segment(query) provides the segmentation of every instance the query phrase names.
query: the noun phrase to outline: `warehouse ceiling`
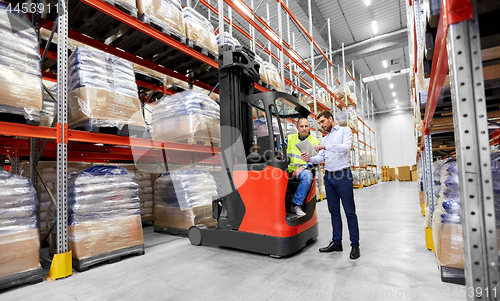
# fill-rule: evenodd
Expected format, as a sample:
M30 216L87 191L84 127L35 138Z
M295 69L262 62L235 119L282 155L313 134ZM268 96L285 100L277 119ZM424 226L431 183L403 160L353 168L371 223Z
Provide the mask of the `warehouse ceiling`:
M315 40L326 54L328 47L328 35L327 20L330 19L333 57L333 64L342 66L341 46L343 42L347 68L351 71L353 61L355 70L356 86L359 93L359 79L361 75L366 83L369 91L373 95L375 110L380 112L395 109L398 104L400 108L410 108L409 82L407 68L409 68L406 5L405 0L371 0L369 7L364 0L311 0L312 5L313 25L312 33ZM288 36L286 11L281 10L283 39L293 45L292 32L295 32L295 48L302 57L309 61L311 57L309 41L296 24L290 19L290 40ZM245 2L251 8L252 2L258 16L267 21L277 34L279 30L278 17L279 3L275 0L232 0ZM308 0L285 0L286 4L302 25L309 31ZM316 74L324 78L326 65L319 51L315 49L315 55ZM249 32L249 24L240 16L233 11L232 16L234 23ZM250 46L250 40L233 28L233 34L243 45ZM208 17L208 12L205 6L192 0L198 11ZM267 40L256 31L257 40L268 46ZM213 27L218 28L217 16L211 13ZM376 21L378 33L374 33L371 21ZM258 49L256 50L264 59L268 59L268 55ZM274 44L271 48L272 53L279 55ZM213 6L217 8L217 0L208 1ZM343 74L338 75L337 67L333 73L341 79ZM384 68L382 64L383 59L387 61L388 67ZM389 71L392 75L390 80L386 78ZM225 16L229 15L225 4ZM390 82L395 87L390 89ZM267 9L269 9L269 22ZM284 59L287 64L289 59ZM230 27L226 26L226 32ZM395 99L399 100L396 105Z

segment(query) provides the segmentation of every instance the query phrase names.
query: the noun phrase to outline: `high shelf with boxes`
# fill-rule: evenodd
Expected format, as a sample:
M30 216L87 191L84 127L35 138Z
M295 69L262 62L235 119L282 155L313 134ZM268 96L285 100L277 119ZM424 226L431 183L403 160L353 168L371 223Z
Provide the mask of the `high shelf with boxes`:
M148 180L146 175L135 172L135 179L142 179L136 186L130 183L131 172L121 167L103 169L96 166L69 178L68 161L109 164L113 163L160 163L165 170L168 163L191 165L220 165L219 149L213 141L189 140L192 144L149 139L145 121L146 104L165 95L176 94L168 82L176 80L212 93L217 93L218 67L211 37L213 30L195 11L180 7L179 1L169 0L169 7L155 7L156 1L62 0L57 3L59 15L54 12L46 14L40 19L41 47L34 57L38 60L43 56L39 78L40 97L37 102L39 112L42 108L41 79L56 83L55 89L45 91L49 97L55 93L53 104L56 118L44 126L25 124L26 119L17 123L7 119L0 120L0 154L10 156L13 170L18 170L18 159L29 160L29 173L33 187L38 188L41 179L45 200L53 204L51 222L46 224L46 229L55 231L52 239L53 267L48 275L53 279L62 278L71 274L71 256L80 269L85 269L89 260L112 260L76 246L75 231L91 231L94 226L84 227L80 222L95 222L95 218L111 218L97 215L90 220L79 220L82 207L74 207L91 199L96 195L74 194L77 186L84 193L93 183L90 179L110 181L99 191L102 195L109 193L106 185L117 181L132 190L119 206L137 208L149 201L148 197L141 199L141 195L150 195L148 186L139 183ZM253 34L254 28L278 49L279 58L268 49L263 50L281 65L267 70L281 70L282 86L290 86L290 91L313 97L314 118L318 113L318 109L330 110L333 105L340 109L356 105L353 98L344 90L345 100L340 99L341 90L332 91L336 81L329 47L330 59L312 38L312 16L308 33L283 1L277 1L278 12L287 11L287 22L291 19L299 26L310 41L312 61L308 63L287 43L278 35L255 14L238 13L253 27L250 35L254 51L259 44ZM105 123L117 116L105 107L99 107L98 99L110 99L109 106L113 103L114 88L131 97L129 106L123 106L122 110L129 110L129 119ZM328 62L326 84L315 75L314 46ZM127 247L125 240L120 248L141 254L140 234L136 233ZM71 129L75 116L87 123L80 127L86 131ZM39 170L38 161L57 160L46 170ZM173 18L188 19L190 27L168 22ZM317 102L322 92L333 104ZM221 14L220 21L230 23L230 31L237 26ZM269 89L280 85L274 76L274 81L265 83ZM233 1L225 0L229 7L238 12L239 8ZM54 175L50 185L44 179L44 173L50 173ZM256 83L256 89L262 92L269 90L262 85ZM299 69L310 77L312 84L300 75ZM86 210L97 210L94 205L85 204ZM107 92L94 93L93 89L103 89ZM172 16L167 20L162 20L162 14ZM153 111L152 129L154 133L155 115ZM288 56L289 64L284 64L284 55ZM264 28L257 25L254 19L264 24ZM113 108L118 109L120 102L114 102ZM218 9L224 12L222 0ZM323 91L316 91L316 85L321 86ZM19 97L19 88L12 95ZM85 77L96 76L93 81ZM143 128L137 131L131 126ZM113 253L119 257L125 253ZM287 79L284 70L289 70ZM79 254L90 255L78 258ZM313 88L309 94L306 88ZM73 100L74 106L67 106ZM200 0L203 5L210 3ZM33 21L38 24L35 15ZM101 83L105 86L94 86Z
M498 267L498 207L500 200L497 193L498 179L497 152L488 147L495 144L494 132L490 143L488 135L489 123L496 126L495 119L498 113L498 65L499 51L497 18L500 7L499 1L469 1L445 0L428 2L410 1L407 5L410 48L411 68L411 91L415 122L416 140L420 142L418 167L421 180L419 184L425 208L426 240L427 248L434 251L439 264L442 281L466 284L467 290L476 292L468 295L470 300L497 300L496 294L483 295L479 293L500 289ZM451 146L448 152L438 145L446 131L454 135L456 148ZM424 104L425 108L421 119L421 108ZM448 158L434 160L442 155ZM454 140L452 135L445 140ZM454 117L449 117L451 109Z

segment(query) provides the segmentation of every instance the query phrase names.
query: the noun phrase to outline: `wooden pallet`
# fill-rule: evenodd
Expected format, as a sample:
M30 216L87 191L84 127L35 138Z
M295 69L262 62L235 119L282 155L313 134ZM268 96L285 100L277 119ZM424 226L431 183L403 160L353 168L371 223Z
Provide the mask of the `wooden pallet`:
M208 138L204 138L190 137L192 138L179 139L172 142L174 142L190 144L195 145L201 145L215 147L220 147L220 139L219 141L215 141Z
M15 113L6 113L0 113L0 121L19 124L35 125L39 125L40 123L40 114L38 110L38 116L37 114L33 114L34 119L28 120L24 115ZM15 112L20 109L19 108L6 105L0 105L1 109L3 109L7 111L11 111L7 108L12 108L14 112Z
M128 137L149 138L149 134L146 127L142 127L130 125L122 125L121 128L115 126L111 127L104 127L96 126L92 124L91 120L88 121L74 128L76 130L84 131L88 132L109 134Z
M117 250L97 255L82 259L73 258L73 268L79 272L87 271L90 267L100 263L106 262L109 264L115 263L121 261L122 257L131 255L135 255L140 256L145 254L145 248L143 244L127 248Z
M353 185L353 188L360 189L364 188L363 187L363 185Z
M158 226L154 226L154 232L158 233L162 233L166 234L182 236L187 237L188 235L188 229L171 228Z
M464 269L441 266L438 268L440 269L441 277L442 282L452 283L456 284L465 285L465 278Z
M172 30L166 23L162 22L156 18L148 15L147 14L143 14L137 19L142 22L159 31L179 42L184 43L182 44L186 43L186 37L180 33L177 32Z
M42 266L37 268L33 269L8 276L0 278L0 291L11 287L20 285L25 284L34 284L39 283L43 281L43 270Z
M191 39L187 39L186 41L186 45L191 48L214 60L217 60L218 58L218 54L215 53L202 45L198 44L197 41Z

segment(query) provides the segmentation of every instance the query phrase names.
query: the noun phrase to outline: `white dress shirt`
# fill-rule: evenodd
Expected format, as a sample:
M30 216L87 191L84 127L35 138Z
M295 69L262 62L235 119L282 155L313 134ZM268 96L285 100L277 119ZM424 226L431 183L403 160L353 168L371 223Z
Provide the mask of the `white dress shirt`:
M319 164L325 161L325 170L331 172L340 170L351 167L350 157L350 153L352 142L352 130L348 127L341 127L337 124L322 140L320 145L324 145L325 149L321 150L316 156L310 158L308 164L304 165L305 168L310 168L314 165Z

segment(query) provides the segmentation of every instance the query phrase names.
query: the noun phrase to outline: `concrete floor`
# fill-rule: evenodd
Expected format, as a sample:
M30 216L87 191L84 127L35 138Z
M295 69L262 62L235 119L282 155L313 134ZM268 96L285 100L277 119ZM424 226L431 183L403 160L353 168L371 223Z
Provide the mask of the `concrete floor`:
M344 218L344 252L324 254L318 252L318 248L328 245L331 237L331 226L326 201L318 204L320 235L316 242L292 257L279 259L251 253L215 247L193 247L186 238L154 233L152 227L145 227L146 255L127 258L115 264L102 264L82 273L76 273L66 279L14 288L0 294L0 300L206 300L305 300L466 300L459 293L462 286L441 282L434 255L425 248L423 221L419 208L417 186L416 182L403 182L393 181L354 191L360 227L361 258L355 261L348 259L350 249L346 223Z

